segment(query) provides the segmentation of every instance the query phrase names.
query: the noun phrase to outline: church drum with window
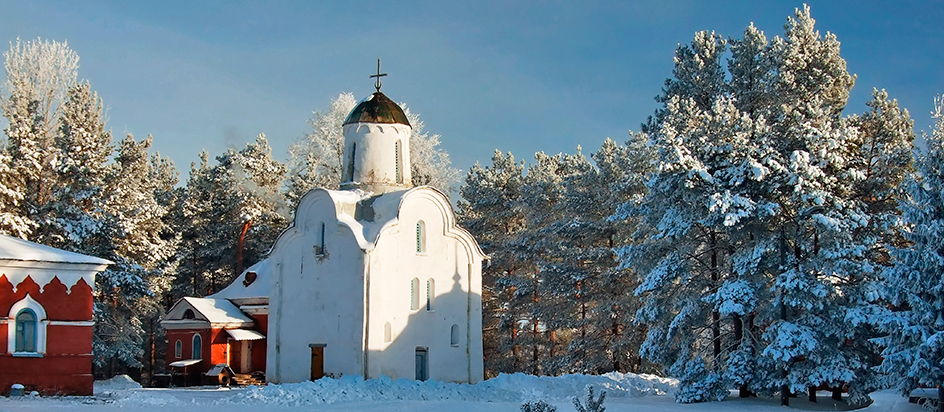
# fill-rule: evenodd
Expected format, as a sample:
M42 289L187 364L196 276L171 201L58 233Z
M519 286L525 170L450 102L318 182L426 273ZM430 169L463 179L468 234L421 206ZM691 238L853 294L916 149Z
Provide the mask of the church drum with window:
M0 393L8 395L12 384L22 384L27 391L36 391L44 395L93 395L92 359L93 321L93 291L95 275L106 268L110 261L61 250L0 234Z

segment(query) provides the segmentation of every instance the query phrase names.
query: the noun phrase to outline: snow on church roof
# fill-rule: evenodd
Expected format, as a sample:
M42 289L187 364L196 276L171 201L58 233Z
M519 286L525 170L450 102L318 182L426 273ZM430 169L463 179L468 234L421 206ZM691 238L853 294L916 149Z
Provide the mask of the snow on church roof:
M381 231L387 226L397 221L401 201L406 194L416 189L397 191L384 193L378 196L373 196L369 193L358 190L351 191L345 190L340 191L330 190L325 190L336 203L347 203L352 204L364 201L370 203L364 206L370 209L372 216L368 218L356 219L352 216L343 213L337 215L338 220L350 228L362 250L372 250Z
M262 260L247 269L228 286L216 293L207 297L210 298L227 299L234 300L253 298L268 298L270 291L269 287L270 273L270 266L268 260ZM255 272L255 277L249 274Z
M0 260L28 261L33 262L72 263L100 265L109 265L114 263L108 260L67 251L5 235L0 235Z

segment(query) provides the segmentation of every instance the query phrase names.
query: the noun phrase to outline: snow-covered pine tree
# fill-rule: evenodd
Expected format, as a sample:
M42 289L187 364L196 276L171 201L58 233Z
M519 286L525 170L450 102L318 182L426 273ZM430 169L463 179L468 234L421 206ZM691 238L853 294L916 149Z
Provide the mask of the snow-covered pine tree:
M644 179L651 166L651 153L642 135L632 135L627 148L607 139L599 151L593 154L595 168L580 153L560 156L562 172L560 186L564 197L553 206L552 219L531 245L540 255L540 275L544 298L539 307L558 340L555 346L566 344L566 349L549 352L549 361L545 369L549 373L579 372L592 373L639 371L641 364L637 351L645 332L634 326L633 317L640 301L632 293L636 285L635 275L629 270L619 267L614 248L631 240L632 222L609 220L618 205L640 196L645 192Z
M525 214L520 210L521 189L524 182L524 163L516 161L511 153L504 154L496 150L492 158L492 165L484 167L477 163L468 172L465 183L460 189L462 197L458 203L458 218L461 224L473 234L482 248L491 257L490 262L483 270L483 332L486 376L496 376L500 372L508 373L517 371L521 368L520 348L514 344L519 332L519 326L509 304L514 291L502 287L496 283L498 279L516 273L521 267L511 243L516 235L526 228Z
M87 243L94 237L100 235L107 218L104 206L105 186L111 172L109 160L113 150L111 134L105 129L102 100L91 89L88 83L79 83L68 91L67 99L62 105L59 133L55 136L53 149L58 155L54 184L49 202L37 206L41 213L36 217L39 227L33 237L34 241L51 246L77 251L89 249Z
M20 214L20 202L25 198L23 187L16 177L10 166L12 162L12 157L4 151L0 150L0 232L15 237L26 238L30 234L32 227L32 222Z
M316 187L335 189L339 187L342 173L344 146L342 127L343 121L357 103L352 93L342 93L331 101L328 110L314 112L309 122L312 129L305 137L292 143L288 152L288 177L285 184L287 197L294 207L305 193Z
M741 384L750 377L725 375L729 362L744 363L744 359L730 355L737 352L743 336L743 318L753 312L755 291L761 283L749 266L738 268L733 264L749 231L756 231L752 226L768 217L775 207L756 195L767 189L764 181L770 171L764 140L769 134L763 121L756 121L737 108L737 102L725 93L730 88L716 73L721 72L719 37L702 32L695 35L691 50L703 50L702 54L685 52L688 48L680 46L676 59L676 74L684 74L684 78L667 81L666 93L658 99L666 105L657 113L658 122L649 125L651 144L659 150L656 170L648 185L648 195L640 201L625 204L613 218L641 220L635 236L641 243L620 249L623 264L637 271L643 280L636 293L643 298L644 307L637 312L637 321L648 325L648 336L642 348L643 356L664 365L683 381L677 399L687 402L722 398L729 383ZM715 80L709 83L688 81L690 78ZM699 69L702 75L692 74L692 67Z
M523 371L538 375L569 370L567 347L561 347L557 342L557 331L574 327L582 308L585 315L589 304L580 293L580 285L589 281L576 256L576 249L567 247L556 227L571 218L567 216L565 181L577 175L593 172L592 166L578 148L577 155L559 154L552 156L536 152L534 163L528 167L522 188L519 208L526 216L526 228L517 234L510 244L519 263L520 269L499 279L498 284L515 291L509 305L515 322L528 332L519 334L516 343L524 352ZM583 359L576 354L578 361Z
M344 143L342 129L343 121L357 103L352 93L343 93L331 101L329 109L323 112L314 112L309 122L313 130L304 137L294 142L289 148L288 173L285 185L286 196L293 207L306 192L316 187L335 189L339 188L343 163ZM399 103L412 127L410 143L413 182L415 186L430 185L448 194L454 191L460 177L460 171L452 167L447 153L439 147L441 135L432 135L424 130L424 124L417 113L411 112L405 104Z
M900 205L904 241L891 251L893 265L883 271L885 281L880 289L882 298L892 306L880 319L879 326L886 336L876 341L884 347L880 370L888 376L896 389L906 396L916 387L937 387L944 381L944 289L944 255L940 246L944 243L944 151L944 98L937 96L933 116L935 124L930 135L925 135L927 150L917 154L916 172L904 181Z
M76 84L78 63L78 56L64 43L36 40L23 42L18 39L4 55L6 80L2 100L3 115L8 120L6 149L11 158L10 169L10 178L22 188L23 198L12 222L19 222L13 231L21 234L32 233L36 223L45 216L45 204L51 200L56 186L57 175L56 168L58 154L54 142L59 129L62 106L70 89Z
M201 153L201 166L193 165L175 219L180 236L180 246L176 264L178 275L174 283L172 294L175 298L186 296L203 296L214 293L227 285L241 270L262 259L280 231L287 225L288 211L279 189L285 176L285 166L271 157L271 150L264 136L260 135L257 139L238 152L231 149L216 158L218 164L210 167L207 153Z
M165 288L167 274L163 265L174 255L174 237L169 235L170 230L165 221L170 208L166 198L167 185L176 183L176 173L171 164L159 161L159 155L149 155L152 140L151 136L139 142L129 134L119 144L114 163L106 179L102 207L105 217L101 231L93 237L89 247L96 250L96 255L106 257L116 263L96 277L96 321L94 347L95 365L109 375L120 372L126 367L140 367L145 348L144 342L147 331L142 328L160 314L160 299Z

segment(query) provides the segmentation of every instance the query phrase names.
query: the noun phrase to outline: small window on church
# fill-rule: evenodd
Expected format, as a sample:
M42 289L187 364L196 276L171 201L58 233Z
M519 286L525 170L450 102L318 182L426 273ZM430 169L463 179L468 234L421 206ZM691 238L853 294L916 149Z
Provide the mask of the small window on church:
M384 325L384 343L388 343L392 341L392 335L391 324L387 321Z
M426 249L425 222L421 220L416 223L416 253L425 253Z
M320 225L320 229L318 233L318 243L314 245L313 251L316 256L323 256L325 253L325 231L326 227L324 221Z
M427 280L426 311L433 311L433 302L435 298L435 281L431 278Z
M396 184L403 184L402 161L402 156L401 141L397 140L395 143L395 166Z
M183 319L195 319L195 313L190 309L186 309L183 315Z
M175 358L180 359L182 356L182 342L178 339L175 344Z
M356 150L356 143L352 142L350 152L350 156L349 160L347 173L346 173L348 177L347 181L353 181L354 179L355 160Z
M418 278L413 278L411 282L411 310L418 310L420 305L419 299L420 297L419 292L419 288L420 282Z
M454 347L458 347L459 345L459 327L456 323L451 326L450 337L450 345Z

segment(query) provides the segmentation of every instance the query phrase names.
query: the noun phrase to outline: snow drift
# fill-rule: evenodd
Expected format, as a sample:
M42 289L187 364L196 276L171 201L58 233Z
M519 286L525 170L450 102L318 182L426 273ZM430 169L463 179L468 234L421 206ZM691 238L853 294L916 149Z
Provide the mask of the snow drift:
M286 406L295 406L369 400L376 401L410 400L415 401L438 400L467 401L493 401L524 402L542 399L565 399L585 393L585 389L589 384L600 390L606 390L608 398L619 398L666 394L675 390L678 381L651 375L612 373L596 376L575 374L556 377L539 377L517 373L513 374L502 374L495 378L474 385L428 381L418 381L403 379L393 380L386 378L364 380L358 376L345 376L338 379L327 378L299 383L251 387L222 402L241 404L260 404Z

